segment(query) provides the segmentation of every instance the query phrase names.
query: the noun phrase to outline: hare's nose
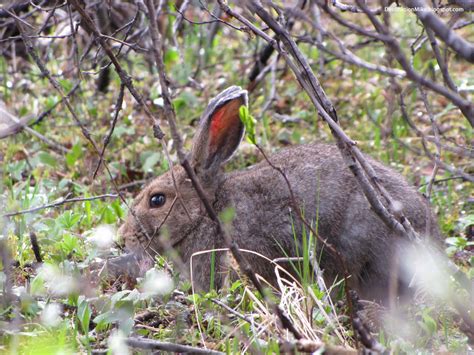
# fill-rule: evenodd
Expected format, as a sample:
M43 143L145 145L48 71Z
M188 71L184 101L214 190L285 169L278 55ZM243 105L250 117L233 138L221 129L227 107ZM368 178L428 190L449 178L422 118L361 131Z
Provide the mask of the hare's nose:
M128 252L136 252L139 248L139 238L138 240L137 236L131 235L127 235L123 237L125 247L125 251Z

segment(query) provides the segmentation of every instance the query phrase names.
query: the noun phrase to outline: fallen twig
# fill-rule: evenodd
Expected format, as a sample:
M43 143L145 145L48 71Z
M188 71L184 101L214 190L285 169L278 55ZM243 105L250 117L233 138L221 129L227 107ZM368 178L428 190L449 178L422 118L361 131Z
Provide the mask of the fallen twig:
M59 148L57 149L64 152L68 152L67 148L61 146L57 146L57 143L50 141L45 141L42 137L46 138L37 132L31 129L31 127L43 121L42 120L53 112L55 108L63 102L64 98L62 98L48 109L44 111L39 115L35 119L28 122L23 122L23 120L20 122L15 121L16 125L5 130L0 131L0 139L19 133L23 129L36 136L44 141L49 144L54 143L54 148ZM76 91L80 86L80 82L77 82L69 92L65 96L65 98L70 98Z
M224 353L217 351L206 349L185 345L178 344L167 342L158 341L145 338L134 338L132 337L125 340L128 346L135 348L150 350L158 350L179 353L185 353L204 354L217 355L224 354Z
M291 342L287 341L280 343L279 346L281 353L296 353L296 350L300 352L307 353L315 353L327 355L341 355L358 354L357 350L340 346L336 346L330 345L320 342L303 339L295 342Z

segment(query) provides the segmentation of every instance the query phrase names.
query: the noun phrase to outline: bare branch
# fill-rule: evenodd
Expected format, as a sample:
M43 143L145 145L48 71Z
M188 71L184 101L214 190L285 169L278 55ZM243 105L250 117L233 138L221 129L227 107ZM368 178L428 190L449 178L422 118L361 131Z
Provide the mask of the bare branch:
M462 57L468 61L474 64L474 45L460 36L450 28L432 11L431 12L424 0L404 0L405 5L410 8L417 8L416 15L426 27L432 30L451 48Z
M356 6L351 4L346 4L337 0L332 0L331 2L333 6L334 6L342 11L346 11L354 13L363 13L363 10ZM382 13L382 9L381 8L376 10L370 10L376 15L378 15Z
M98 171L103 160L103 157L106 149L109 143L117 122L119 113L122 107L123 100L124 96L124 86L125 85L121 84L119 94L117 98L117 101L115 105L115 111L110 130L106 137L104 139L104 144L101 152L100 153L99 160L97 164L97 166L93 174L93 179L95 178Z
M384 42L386 45L392 52L394 56L406 72L408 78L451 100L461 111L474 128L474 104L460 96L459 94L440 85L432 81L416 72L403 53L399 43L386 27L373 15L362 0L356 0L357 4L363 9L378 32L386 38Z
M32 126L41 122L43 119L51 114L57 106L58 106L63 102L64 98L69 98L76 92L80 85L80 82L77 82L69 92L52 106L48 109L42 112L36 119L32 120L25 121L21 120L21 122L16 122L14 118L10 113L9 118L17 123L14 127L10 127L4 130L0 130L0 139L5 138L11 135L17 134L19 132L24 129L46 142L49 142L42 138L43 136L31 129L31 125ZM69 151L67 148L60 146L62 147L55 147L59 150L67 153ZM53 142L55 144L49 144L54 147L58 144ZM2 107L0 103L0 111L2 111ZM29 127L31 130L28 130ZM8 115L8 113L5 114Z
M57 207L65 204L78 202L89 201L100 199L111 198L115 198L120 197L116 194L104 194L100 195L91 197L80 197L67 199L67 198L53 203L40 206L24 210L13 212L7 213L0 216L3 217L11 217L29 213L33 213L45 209Z
M95 36L113 64L120 78L121 82L125 85L137 102L144 110L153 125L154 131L157 138L161 139L165 136L158 123L157 117L152 113L141 94L134 87L132 79L124 69L116 57L106 39L100 32L95 23L82 6L79 0L70 0L76 11L78 11L84 21L82 23L86 30Z

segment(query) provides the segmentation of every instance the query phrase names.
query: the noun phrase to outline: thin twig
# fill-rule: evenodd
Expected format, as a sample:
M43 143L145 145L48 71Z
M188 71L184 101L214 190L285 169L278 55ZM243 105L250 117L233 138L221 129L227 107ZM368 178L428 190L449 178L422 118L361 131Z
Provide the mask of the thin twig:
M11 217L29 213L33 213L45 209L57 207L65 204L86 201L90 201L99 199L112 198L116 198L119 196L116 194L104 194L96 196L88 197L80 197L68 199L63 199L59 201L53 203L40 206L24 210L13 212L7 213L0 216L2 217Z
M385 45L389 48L396 59L405 71L408 78L447 98L455 105L459 108L470 124L474 127L474 104L460 96L458 93L451 90L430 80L416 71L409 62L404 54L399 42L382 23L378 20L376 16L372 14L366 5L363 0L356 0L359 7L363 9L377 31L385 37L384 41Z
M347 4L343 3L338 0L331 0L331 4L342 11L346 11L354 13L363 13L363 10L362 10L358 7L352 4ZM382 8L380 8L376 10L371 10L375 15L379 15L383 12Z
M135 88L132 80L128 73L125 71L113 52L105 37L100 32L92 19L82 6L80 0L70 0L75 9L79 12L83 20L82 24L84 28L95 36L115 67L116 71L120 78L122 83L125 85L137 102L143 109L153 125L154 132L159 139L163 139L164 135L158 123L158 119L149 108L143 97Z
M452 49L458 54L469 62L474 63L474 45L460 36L446 25L436 14L436 13L430 10L424 0L404 0L405 5L409 8L416 8L420 10L414 12L418 18L419 18L426 28L432 30ZM365 6L364 12L368 13ZM359 4L360 0L357 1Z
M43 260L41 256L41 251L38 242L36 234L34 232L30 232L30 240L33 252L35 256L35 258L38 263L42 263L43 261Z
M209 299L214 303L220 306L225 309L229 312L241 319L249 323L249 324L253 324L254 323L252 319L244 315L243 315L236 311L235 310L219 300L214 298Z
M104 154L107 147L109 143L117 122L120 110L121 112L124 95L124 91L125 87L123 83L122 83L120 87L119 93L115 106L115 111L113 119L111 125L110 129L107 135L104 139L104 142L103 147L100 153L99 160L93 174L93 179L95 179L97 173L103 160Z
M48 109L44 111L33 120L32 120L27 123L23 124L22 121L18 122L13 115L7 113L8 117L17 123L15 127L0 131L0 139L16 134L23 129L39 138L55 149L64 153L70 152L67 148L62 146L48 138L40 134L31 128L33 126L41 122L46 117L52 113L56 107L60 105L63 102L64 98L62 98ZM80 81L78 81L73 87L65 96L66 98L70 98L80 86Z

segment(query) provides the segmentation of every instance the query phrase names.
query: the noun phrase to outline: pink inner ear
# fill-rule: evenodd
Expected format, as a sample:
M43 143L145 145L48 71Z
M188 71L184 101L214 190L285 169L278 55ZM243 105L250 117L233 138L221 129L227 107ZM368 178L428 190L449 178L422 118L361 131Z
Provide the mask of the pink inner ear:
M225 123L224 115L226 110L226 106L224 106L220 108L214 114L212 118L210 130L210 146L212 147L218 142L219 138L219 137L223 132L225 129Z
M242 104L241 99L234 99L224 105L220 108L212 115L210 129L209 151L211 154L217 151L218 147L225 143L226 137L235 133L235 130L239 130L239 124L240 120L239 113L239 109Z

